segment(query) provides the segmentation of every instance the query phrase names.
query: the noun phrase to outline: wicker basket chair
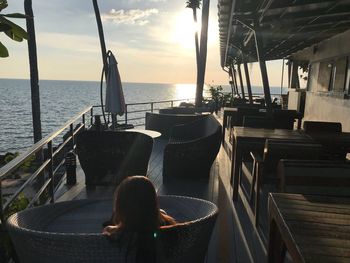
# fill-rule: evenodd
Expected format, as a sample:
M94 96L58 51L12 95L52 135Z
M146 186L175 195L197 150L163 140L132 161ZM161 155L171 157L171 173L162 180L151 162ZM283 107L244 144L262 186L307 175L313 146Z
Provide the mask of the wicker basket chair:
M195 121L204 117L205 117L205 115L193 114L175 114L153 113L147 112L146 114L145 127L146 129L153 130L157 131L161 133L161 138L164 139L169 139L171 132L172 127L176 125L179 125Z
M101 262L135 262L130 255L137 250L127 242L113 242L101 234L102 222L110 216L112 200L78 200L53 204L26 210L12 215L7 222L7 228L21 263L34 262L40 263ZM161 230L157 239L157 246L158 262L182 262L203 262L205 258L207 249L218 212L216 205L204 200L180 196L159 196L160 206L177 219L179 224ZM77 214L81 215L78 219L74 220ZM182 224L179 222L187 222Z
M86 182L87 187L92 188L98 185L118 185L125 177L133 175L147 175L148 165L153 145L153 139L149 136L138 132L122 131L83 131L77 137L77 154L82 168L85 174Z
M174 126L169 141L164 150L163 163L163 180L165 181L182 178L189 179L209 178L210 169L217 155L220 148L222 136L222 126L213 115L207 115L205 118L183 125Z

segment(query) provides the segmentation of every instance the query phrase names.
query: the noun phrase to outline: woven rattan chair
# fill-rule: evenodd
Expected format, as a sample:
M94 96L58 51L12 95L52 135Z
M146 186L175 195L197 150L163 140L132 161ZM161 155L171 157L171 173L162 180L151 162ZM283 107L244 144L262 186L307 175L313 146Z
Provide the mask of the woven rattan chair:
M148 164L152 150L153 144L153 139L149 136L138 132L122 131L84 131L77 136L77 154L82 168L85 174L87 188L88 187L92 188L98 185L116 185L128 176L135 175L147 175Z
M186 178L186 179L195 178L209 178L210 169L220 148L222 133L222 127L212 114L206 117L191 123L175 126L173 127L170 139L164 150L163 163L163 180L165 181L173 179Z
M26 210L12 215L7 222L7 227L21 263L32 262L44 263L97 262L135 262L126 260L126 256L130 260L130 253L136 250L128 244L123 242L112 242L101 234L102 222L111 216L112 200L78 200L53 204ZM160 230L157 245L157 254L159 254L159 262L204 262L208 245L218 212L216 205L204 200L179 196L159 196L160 207L165 210L179 222L187 222L183 224L179 224Z
M147 112L146 114L145 127L146 129L153 130L157 131L161 133L161 138L166 139L170 137L171 130L173 126L188 123L202 118L206 115L190 114L171 114L153 113Z

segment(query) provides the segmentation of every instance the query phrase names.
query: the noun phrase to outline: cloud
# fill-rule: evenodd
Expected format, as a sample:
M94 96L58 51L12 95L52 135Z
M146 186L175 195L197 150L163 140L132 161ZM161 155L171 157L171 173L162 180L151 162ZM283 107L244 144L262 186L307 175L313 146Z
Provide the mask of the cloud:
M132 25L136 24L141 26L146 24L150 22L148 19L151 15L158 14L158 9L147 9L143 10L139 9L133 9L127 10L121 9L119 10L111 9L109 13L105 14L102 15L102 19L105 21L112 21L118 24L127 24Z

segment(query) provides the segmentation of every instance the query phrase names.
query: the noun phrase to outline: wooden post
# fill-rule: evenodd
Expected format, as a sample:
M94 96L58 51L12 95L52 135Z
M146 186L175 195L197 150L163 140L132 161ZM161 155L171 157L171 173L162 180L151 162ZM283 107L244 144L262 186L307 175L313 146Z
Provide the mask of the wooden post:
M233 78L233 81L235 89L235 92L238 96L239 94L237 80L236 71L234 67L233 68L233 76L232 74Z
M238 77L239 77L241 89L242 94L242 98L245 99L245 94L243 82L241 70L240 65L241 67L241 64L237 64Z
M297 61L292 61L291 67L291 71L290 80L289 88L294 89L300 89L300 86L298 72L298 66L299 66Z
M253 102L252 91L251 86L249 74L248 67L246 62L243 63L245 74L247 86L247 89L249 98L249 102L252 106Z
M263 85L264 95L265 99L265 103L268 111L272 111L272 106L270 90L268 77L266 63L263 52L263 46L261 34L259 31L255 31L255 37L256 51L260 69Z
M229 71L229 77L231 78L230 82L232 94L232 98L234 93L235 96L236 94L236 92L234 82L234 80L233 73L234 75L233 70L233 66L230 66Z

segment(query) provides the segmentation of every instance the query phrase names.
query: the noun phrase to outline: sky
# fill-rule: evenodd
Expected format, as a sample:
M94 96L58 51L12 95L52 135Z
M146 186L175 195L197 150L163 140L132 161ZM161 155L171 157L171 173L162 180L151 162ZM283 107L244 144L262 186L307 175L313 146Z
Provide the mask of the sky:
M104 0L99 2L107 49L111 50L117 59L122 81L127 82L158 83L196 83L196 70L194 40L194 32L195 28L192 16L192 10L185 8L185 0ZM91 0L33 0L33 8L36 33L39 73L40 79L75 80L99 80L101 75L102 61L97 28L93 7ZM210 9L206 74L205 83L215 85L228 84L228 74L222 70L220 65L217 0L212 0ZM6 58L0 58L0 78L29 78L29 67L27 46L25 42L20 43L9 40L4 34L0 34L0 41L9 49L10 57ZM281 76L281 61L276 61L268 64L268 69L270 73L270 85L279 87ZM9 7L3 13L19 12L24 13L23 6L23 0L8 0ZM257 65L250 66L252 85L262 85ZM19 19L13 19L13 21L25 27L25 23Z

